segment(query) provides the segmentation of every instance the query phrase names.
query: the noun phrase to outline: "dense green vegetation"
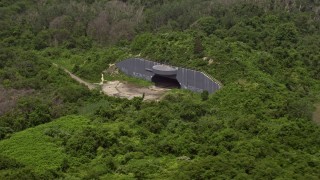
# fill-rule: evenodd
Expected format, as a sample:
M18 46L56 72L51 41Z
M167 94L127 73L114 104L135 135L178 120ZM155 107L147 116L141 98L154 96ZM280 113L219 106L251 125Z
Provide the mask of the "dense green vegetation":
M78 1L45 0L41 1L10 0L0 2L0 65L0 87L9 90L29 91L23 96L14 96L14 107L0 115L0 179L215 179L320 179L320 127L312 121L313 105L320 99L320 5L318 1L299 0L291 1L251 1L183 0L97 1L92 0ZM130 100L104 96L97 91L91 91L69 78L65 72L51 64L55 63L70 70L81 77L92 82L99 82L101 73L112 63L134 55L158 61L204 71L221 81L225 86L215 94L198 94L183 90L171 90L160 102L145 102L141 97ZM126 79L121 75L107 79Z

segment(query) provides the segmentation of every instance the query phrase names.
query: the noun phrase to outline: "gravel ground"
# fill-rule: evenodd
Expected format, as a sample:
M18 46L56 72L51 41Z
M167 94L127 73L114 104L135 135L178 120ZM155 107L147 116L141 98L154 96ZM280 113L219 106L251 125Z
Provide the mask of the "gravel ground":
M161 98L163 94L169 90L171 89L169 88L163 88L154 86L148 87L142 87L117 81L109 81L101 85L103 93L107 95L112 96L124 98L131 99L135 97L142 97L144 93L144 100L157 100ZM74 79L80 83L85 85L91 90L97 88L98 86L94 84L85 81L79 77L75 75L69 71L67 69L63 68L64 71L70 75L70 77ZM56 64L52 64L57 67L59 66Z
M102 85L102 90L106 95L119 97L131 99L135 97L142 97L143 94L145 94L144 100L156 100L161 98L163 94L169 90L169 89L152 86L150 87L140 87L135 85L129 84L124 83L119 81L110 81Z

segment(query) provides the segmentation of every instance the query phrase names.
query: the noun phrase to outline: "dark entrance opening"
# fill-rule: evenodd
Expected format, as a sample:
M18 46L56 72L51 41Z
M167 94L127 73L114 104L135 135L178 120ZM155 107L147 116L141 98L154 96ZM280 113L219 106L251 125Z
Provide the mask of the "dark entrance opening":
M155 83L155 86L164 88L168 88L172 89L175 88L179 88L177 89L181 88L180 84L177 79L174 79L163 76L158 75L154 75L151 80Z

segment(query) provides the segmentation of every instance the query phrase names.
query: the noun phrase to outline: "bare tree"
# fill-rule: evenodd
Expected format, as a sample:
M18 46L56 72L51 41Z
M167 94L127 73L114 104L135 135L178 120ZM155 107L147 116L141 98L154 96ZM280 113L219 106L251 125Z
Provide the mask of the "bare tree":
M107 42L109 38L109 33L111 26L111 20L107 12L106 11L102 11L96 18L89 22L87 30L87 34L96 40L100 43Z
M62 15L63 16L59 16L53 19L49 24L49 28L52 29L61 29L72 30L73 22L72 18L70 16Z
M136 26L144 19L143 12L143 7L136 7L125 3L121 1L114 0L108 2L104 5L104 9L99 13L97 17L96 17L88 23L87 32L88 35L95 39L100 43L114 43L121 39L131 39L134 35Z

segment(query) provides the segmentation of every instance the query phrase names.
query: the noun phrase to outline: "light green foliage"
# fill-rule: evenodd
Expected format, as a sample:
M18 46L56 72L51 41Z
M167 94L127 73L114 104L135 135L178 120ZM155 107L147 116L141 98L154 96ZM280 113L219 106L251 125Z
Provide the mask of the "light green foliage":
M208 35L212 34L216 29L218 23L216 19L213 17L202 17L204 18L200 18L196 23L196 24L193 25L194 27L199 29L203 31Z
M38 172L42 173L47 170L54 170L61 166L60 165L63 159L67 157L63 150L59 145L59 143L55 142L54 137L60 135L55 132L52 132L52 129L57 129L59 133L62 133L66 135L70 135L76 130L81 128L88 123L88 119L80 116L68 116L56 120L50 123L42 125L14 134L10 139L0 141L0 153L6 156L16 159L20 162Z

